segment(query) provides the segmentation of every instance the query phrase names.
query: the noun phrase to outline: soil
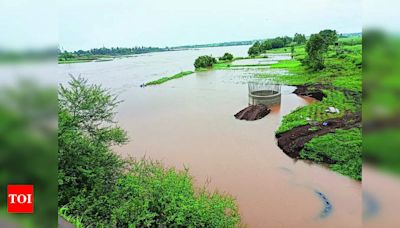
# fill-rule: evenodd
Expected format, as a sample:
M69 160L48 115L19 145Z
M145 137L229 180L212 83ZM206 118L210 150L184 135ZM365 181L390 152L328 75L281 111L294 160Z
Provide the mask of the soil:
M343 117L328 119L324 123L312 124L296 127L286 132L275 135L278 141L278 146L289 156L293 158L300 158L300 152L304 147L305 144L315 137L324 135L332 132L338 129L348 129L356 127L361 127L361 112L359 111L353 113L347 112ZM322 100L325 96L322 92L323 89L332 89L332 86L318 84L312 85L304 85L300 86L293 92L296 94L306 96L310 96L318 100ZM354 100L358 100L360 96L358 93L350 91L343 91L346 96L351 96ZM328 157L324 157L323 162L330 164L336 163L337 162Z
M297 94L297 95L313 97L313 98L318 100L321 101L325 96L325 95L322 91L322 90L327 89L331 89L332 87L327 85L319 84L312 84L314 85L308 84L304 84L306 85L299 85L293 93Z
M234 115L237 119L244 120L252 121L260 119L264 117L270 113L270 111L272 110L265 105L258 104L260 105L251 105L244 109L240 111L236 114Z
M325 121L326 125L325 127L322 122L315 125L308 124L307 125L296 127L286 132L276 135L278 142L278 146L289 156L293 158L299 158L300 152L304 147L305 144L315 137L324 135L332 132L338 129L348 129L356 127L361 127L361 117L360 113L346 113L343 117L330 119ZM325 158L324 162L331 164L336 162L329 158Z

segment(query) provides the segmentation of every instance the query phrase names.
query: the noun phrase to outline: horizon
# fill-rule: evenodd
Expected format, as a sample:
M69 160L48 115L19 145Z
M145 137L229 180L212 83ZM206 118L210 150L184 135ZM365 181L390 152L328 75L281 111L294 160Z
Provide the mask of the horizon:
M272 1L253 0L233 2L228 0L213 1L205 0L200 3L177 0L165 1L118 0L111 2L104 0L92 0L84 1L72 0L60 2L59 27L59 46L66 50L86 50L96 47L129 47L138 46L165 47L182 46L194 44L206 44L230 41L256 40L288 35L293 36L296 32L308 35L327 28L336 30L340 33L348 33L362 30L361 13L361 0L348 1L344 0L283 0L278 2Z
M133 46L127 47L129 46L112 46L108 47L104 46L100 47L93 47L88 49L84 49L66 50L59 46L59 49L63 51L74 52L82 50L83 51L88 51L93 49L108 48L106 49L117 48L133 48L137 47L150 48L158 48L162 49L167 48L179 48L189 46L198 46L209 45L226 43L241 42L259 41L276 38L277 37L266 37L268 38L254 39L237 40L233 41L224 41L209 43L205 43L187 44L176 46L145 46L139 45ZM338 35L360 34L362 34L362 31L357 32L353 32L341 33L337 30ZM291 35L283 35L281 36L286 36L293 37L294 35L295 34ZM309 34L303 34L307 37L308 37L313 33ZM242 46L240 45L227 45L230 46ZM318 31L319 32L315 32L316 33L320 32ZM202 48L204 47L199 47Z

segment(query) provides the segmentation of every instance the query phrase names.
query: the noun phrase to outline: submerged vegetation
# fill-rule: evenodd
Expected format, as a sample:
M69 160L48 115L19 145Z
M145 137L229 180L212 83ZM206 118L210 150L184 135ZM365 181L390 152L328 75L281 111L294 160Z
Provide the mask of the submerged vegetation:
M234 57L233 55L229 53L225 53L222 57L219 58L220 61L231 61L235 58Z
M194 65L196 70L207 68L211 68L217 61L214 57L206 55L202 56L200 56L195 60Z
M148 82L144 84L145 86L156 85L161 84L170 80L181 78L185 76L187 76L194 73L193 71L184 71L182 72L181 72L172 76L164 77L161 78L153 81Z
M190 227L237 227L240 223L238 209L233 198L227 195L215 192L211 193L203 189L198 189L193 186L193 181L187 170L179 171L172 168L167 168L157 162L144 159L136 160L123 160L111 150L111 146L119 145L127 142L127 136L124 130L118 127L114 120L115 108L120 103L115 95L97 85L90 85L84 78L72 78L67 88L61 85L59 95L59 119L58 140L59 146L58 167L58 204L60 216L80 227L169 227L173 226Z

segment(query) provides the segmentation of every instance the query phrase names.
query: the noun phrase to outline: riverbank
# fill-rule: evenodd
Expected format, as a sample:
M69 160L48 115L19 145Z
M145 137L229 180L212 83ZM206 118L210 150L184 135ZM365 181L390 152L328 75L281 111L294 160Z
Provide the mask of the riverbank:
M294 58L290 60L284 60L272 65L272 69L286 69L290 74L283 75L259 74L261 78L272 78L279 82L296 86L295 94L312 97L320 101L297 109L284 117L281 124L276 132L279 147L292 158L309 160L314 162L327 164L330 169L357 180L361 180L361 169L362 164L361 155L361 95L362 56L361 37L339 39L338 45L328 51L325 61L326 67L320 71L312 72L301 64L305 57L304 44L294 47ZM285 48L269 51L269 53L285 52Z

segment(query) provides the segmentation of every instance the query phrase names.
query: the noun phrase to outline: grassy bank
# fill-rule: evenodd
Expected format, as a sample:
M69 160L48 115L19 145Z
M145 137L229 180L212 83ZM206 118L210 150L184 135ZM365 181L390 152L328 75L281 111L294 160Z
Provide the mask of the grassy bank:
M330 119L339 118L349 114L359 115L361 111L362 67L362 52L361 37L350 37L346 38L340 38L337 45L330 46L324 57L324 62L325 68L318 71L309 70L302 62L306 58L305 45L298 45L294 47L293 59L289 60L282 60L275 64L271 65L271 68L282 69L286 69L290 74L282 75L261 74L257 77L268 78L272 78L278 82L288 85L300 86L304 85L308 86L312 91L313 86L318 87L324 96L321 101L313 103L307 106L298 108L284 117L276 132L279 135L296 130L299 131L299 127L307 125L314 126L325 126L322 124L329 124ZM337 129L327 134L317 135L309 141L305 143L304 148L301 149L299 158L318 162L331 161L333 164L328 164L331 169L342 174L357 180L361 180L361 128L354 128L349 130ZM282 48L267 51L267 53L288 53L289 48ZM339 112L328 112L329 107L335 107ZM309 132L320 130L317 127L310 127Z
M184 71L182 72L181 72L172 76L164 77L161 78L153 81L148 82L143 85L147 86L154 85L158 85L166 82L170 80L181 78L189 75L195 73L192 71Z
M300 154L300 158L311 160L318 162L322 161L325 156L335 161L335 164L329 164L330 169L357 180L361 180L362 162L361 158L362 144L361 129L357 128L353 128L348 130L343 130L339 129L331 133L318 137L316 137L306 144Z

